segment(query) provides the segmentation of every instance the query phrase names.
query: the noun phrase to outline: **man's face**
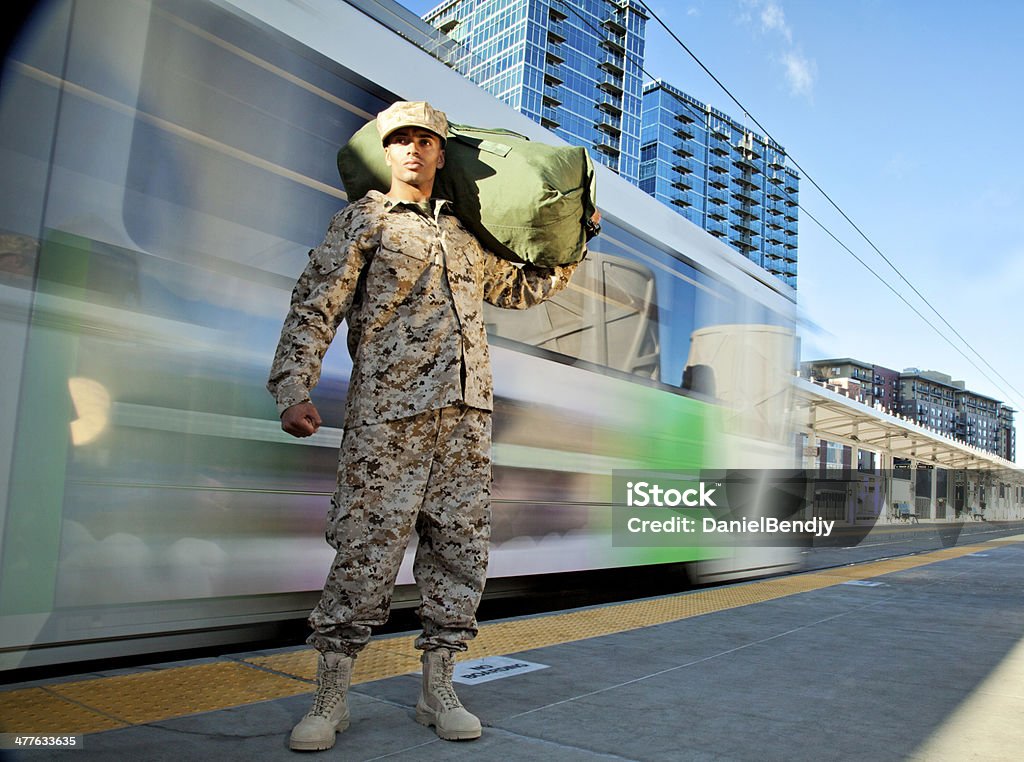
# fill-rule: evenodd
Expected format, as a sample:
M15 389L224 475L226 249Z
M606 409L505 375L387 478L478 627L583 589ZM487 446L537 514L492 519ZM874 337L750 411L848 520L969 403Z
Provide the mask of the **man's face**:
M385 159L392 172L392 177L404 183L419 188L428 182L432 184L437 170L444 166L444 153L439 135L425 129L417 127L403 127L392 133L385 148Z

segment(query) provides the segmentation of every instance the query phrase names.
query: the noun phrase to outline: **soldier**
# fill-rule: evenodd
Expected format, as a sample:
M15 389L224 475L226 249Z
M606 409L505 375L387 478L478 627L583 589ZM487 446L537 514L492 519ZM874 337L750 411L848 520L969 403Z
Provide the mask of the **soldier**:
M313 709L292 729L291 749L318 750L333 747L336 733L348 727L347 695L354 659L370 638L371 628L386 622L395 579L413 528L419 536L413 571L422 597L418 612L424 629L414 645L423 652L422 687L415 718L447 741L480 737L480 721L462 706L451 685L455 653L464 651L477 632L475 615L484 585L488 557L492 383L487 338L482 314L484 300L499 307L521 309L537 304L564 288L577 265L551 268L519 267L486 251L451 212L447 201L431 198L435 175L445 162L446 116L424 102L397 102L377 116L376 123L392 178L388 194L372 191L336 214L295 287L267 386L277 401L284 431L301 438L315 433L322 421L308 394L319 379L322 358L343 318L348 322L347 344L353 361L336 490L328 517L327 539L337 551L319 603L309 617L313 632L307 642L320 652Z

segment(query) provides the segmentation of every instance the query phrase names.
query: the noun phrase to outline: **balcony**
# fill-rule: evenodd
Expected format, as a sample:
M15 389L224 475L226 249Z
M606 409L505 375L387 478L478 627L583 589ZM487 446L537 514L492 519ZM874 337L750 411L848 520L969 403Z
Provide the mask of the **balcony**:
M559 23L566 20L568 18L567 14L560 10L553 5L549 9L549 19L556 23Z
M543 70L544 78L544 84L550 86L556 86L560 85L564 82L557 69L554 65L546 65Z
M694 159L680 158L674 161L672 168L673 170L682 174L687 175L699 172L701 166Z
M743 218L737 214L731 214L729 220L733 227L743 235L749 237L758 235L758 230L750 221Z
M620 153L620 141L618 137L607 134L603 134L597 138L594 144L594 148L608 156L614 157L618 157Z
M795 191L789 191L785 199L785 204L790 207L798 206L799 202L799 194Z
M621 98L623 91L623 81L621 77L617 77L611 74L606 72L602 78L598 83L597 87L605 92L609 92Z
M602 21L601 26L602 26L613 34L620 37L624 36L627 31L627 27L618 13Z
M728 233L727 227L724 222L713 218L707 220L705 226L705 230L719 237L725 237Z
M622 42L613 38L605 38L599 44L599 46L606 51L611 53L617 56L621 59L626 55L626 50Z
M732 178L733 182L741 188L751 191L759 191L759 186L746 177L739 176Z
M555 66L561 65L566 60L556 50L548 49L545 53L545 61L547 65ZM544 71L548 71L546 66Z
M739 153L752 160L762 158L757 148L758 144L753 139L751 134L749 132L736 143L734 147Z
M685 179L678 179L670 184L671 186L676 189L684 192L693 190L692 184Z
M621 97L615 95L609 92L598 91L595 105L597 109L621 117L622 113Z
M758 166L750 156L743 153L739 153L733 157L733 164L745 172L751 174L755 174L760 173L760 169Z
M735 198L745 205L751 207L759 206L760 204L759 194L755 194L746 189L742 189L740 190L734 191L734 199Z
M556 87L545 86L543 91L542 100L544 106L551 108L560 106L562 102Z
M694 136L694 132L692 128L688 128L684 126L682 126L673 130L673 134L683 140L692 140Z
M728 188L728 176L724 174L718 174L713 172L708 174L708 178L707 181L709 186L717 189L724 190Z
M547 32L547 39L549 44L559 46L567 40L567 38L555 29L549 28Z
M621 118L603 111L599 111L595 123L596 128L604 132L617 138L621 135Z
M728 160L724 157L713 154L709 154L708 159L708 166L710 171L720 174L728 174Z
M694 155L686 144L679 144L672 150L673 154L681 158L690 158Z
M541 112L541 122L543 126L549 129L553 129L559 126L558 115L554 107L543 105Z
M675 119L685 125L693 124L694 120L685 112L675 113L674 117Z
M744 253L758 250L758 246L753 236L745 235L735 235L730 237L730 242L735 247Z
M601 60L598 64L598 68L615 76L621 78L624 74L623 58L612 53L605 53Z
M682 208L689 208L692 206L689 202L684 199L680 198L671 198L671 203L676 206Z

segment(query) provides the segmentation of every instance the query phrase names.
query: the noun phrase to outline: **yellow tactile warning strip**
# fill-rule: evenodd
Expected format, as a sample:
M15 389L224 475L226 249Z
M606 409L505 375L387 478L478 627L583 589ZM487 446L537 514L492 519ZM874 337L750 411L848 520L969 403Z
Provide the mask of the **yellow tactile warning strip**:
M7 732L70 734L83 734L125 727L127 723L105 716L89 708L66 700L55 695L49 689L35 688L18 689L0 693L0 730Z
M299 694L308 690L308 686L291 679L237 662L227 661L53 685L50 689L55 693L131 724L142 724L172 717Z
M352 680L353 684L372 681L419 670L419 661L418 654L413 647L414 638L405 636L375 640L359 656L356 662ZM315 680L317 665L316 652L311 649L262 657L252 657L244 661L252 664L312 682Z
M225 661L51 685L43 688L17 689L0 693L0 715L6 732L52 732L83 734L312 692L316 669L316 653L309 649L236 661ZM704 590L648 600L482 625L467 659L525 651L665 623L830 587L844 582L878 577L978 552L986 546L984 542L917 555ZM353 683L367 682L417 671L420 664L410 636L375 639L357 659ZM1001 541L1024 541L1024 534Z

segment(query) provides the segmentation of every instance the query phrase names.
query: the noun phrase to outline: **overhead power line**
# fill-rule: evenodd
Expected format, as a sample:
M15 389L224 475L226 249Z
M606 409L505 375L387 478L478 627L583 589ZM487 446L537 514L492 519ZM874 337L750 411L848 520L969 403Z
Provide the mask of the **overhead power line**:
M1024 400L1024 394L993 367L973 346L904 275L901 271L798 162L787 150L787 155L798 170L858 234L889 266L913 292L971 352L1015 393L1018 401ZM990 382L1010 397L1014 397L1002 386L996 382L965 353L927 319L901 294L897 291L862 259L858 257L802 205L798 204L799 208L843 248L906 304ZM749 118L765 136L779 144L771 134L725 85L651 8L644 0L637 0L646 11ZM641 67L646 75L654 79L646 70ZM565 0L561 0L563 4L568 6Z

